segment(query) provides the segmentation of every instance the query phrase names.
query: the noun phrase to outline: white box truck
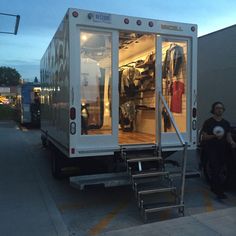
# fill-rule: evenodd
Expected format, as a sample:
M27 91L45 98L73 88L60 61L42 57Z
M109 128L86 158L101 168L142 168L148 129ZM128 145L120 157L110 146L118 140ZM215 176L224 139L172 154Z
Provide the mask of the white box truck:
M81 173L90 174L112 172L122 159L129 151L133 153L141 153L145 151L161 152L182 150L183 143L187 143L187 149L195 149L197 141L196 130L196 99L197 25L149 19L76 9L69 9L42 58L40 71L42 87L41 98L41 127L43 144L50 143L57 155L53 155L54 174L60 173L59 156L71 160L76 160L80 163L87 162L81 169Z

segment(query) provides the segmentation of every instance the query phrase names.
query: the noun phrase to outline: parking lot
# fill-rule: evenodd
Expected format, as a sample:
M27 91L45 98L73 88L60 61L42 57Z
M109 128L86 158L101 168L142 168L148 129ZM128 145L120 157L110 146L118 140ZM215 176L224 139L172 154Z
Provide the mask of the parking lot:
M124 229L129 227L143 225L144 221L140 215L132 190L130 186L124 186L108 188L104 188L100 186L89 187L82 191L71 186L68 179L61 180L57 180L52 177L50 163L50 152L46 149L42 147L40 137L40 129L35 129L19 128L15 122L0 122L0 129L1 156L0 161L0 185L1 189L0 204L1 209L0 216L2 223L0 226L0 231L4 235L21 235L77 235L81 236L90 235L98 235L102 233L119 229ZM209 188L203 177L186 179L185 200L185 215L187 216L233 207L236 205L236 193L232 189L227 193L228 199L221 201L217 200L213 194L209 191ZM176 211L163 211L158 214L148 222L168 220L174 218L179 217ZM189 162L194 161L189 156ZM12 221L16 222L12 228Z

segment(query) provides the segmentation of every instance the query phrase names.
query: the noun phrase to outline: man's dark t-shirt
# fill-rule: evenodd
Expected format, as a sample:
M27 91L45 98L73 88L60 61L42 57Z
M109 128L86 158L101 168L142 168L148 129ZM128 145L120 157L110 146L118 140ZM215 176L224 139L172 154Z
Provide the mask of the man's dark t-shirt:
M207 120L204 123L202 130L203 131L209 135L211 135L215 134L216 135L220 133L224 136L220 139L214 138L210 140L207 140L205 143L207 147L208 148L217 150L221 150L226 148L227 142L226 136L229 131L230 133L230 123L224 119L223 119L219 121L216 120L212 117Z

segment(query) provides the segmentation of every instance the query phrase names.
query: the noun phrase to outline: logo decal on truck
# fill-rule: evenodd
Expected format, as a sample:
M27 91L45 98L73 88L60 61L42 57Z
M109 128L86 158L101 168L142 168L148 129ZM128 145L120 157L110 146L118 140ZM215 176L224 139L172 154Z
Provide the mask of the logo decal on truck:
M176 26L172 25L161 24L161 28L164 29L176 31L183 31L183 30L180 26Z
M98 22L102 23L111 24L111 14L99 13L94 13L93 16L93 20L94 22Z

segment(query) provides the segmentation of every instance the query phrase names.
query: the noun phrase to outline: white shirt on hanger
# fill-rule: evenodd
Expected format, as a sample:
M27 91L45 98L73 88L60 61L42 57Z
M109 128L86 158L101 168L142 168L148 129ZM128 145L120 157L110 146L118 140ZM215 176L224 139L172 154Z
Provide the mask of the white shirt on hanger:
M97 61L94 60L90 58L83 58L82 56L81 61L81 78L80 82L81 86L81 99L85 101L86 103L95 102L98 100L99 96L99 78L101 77L101 73L100 68Z

